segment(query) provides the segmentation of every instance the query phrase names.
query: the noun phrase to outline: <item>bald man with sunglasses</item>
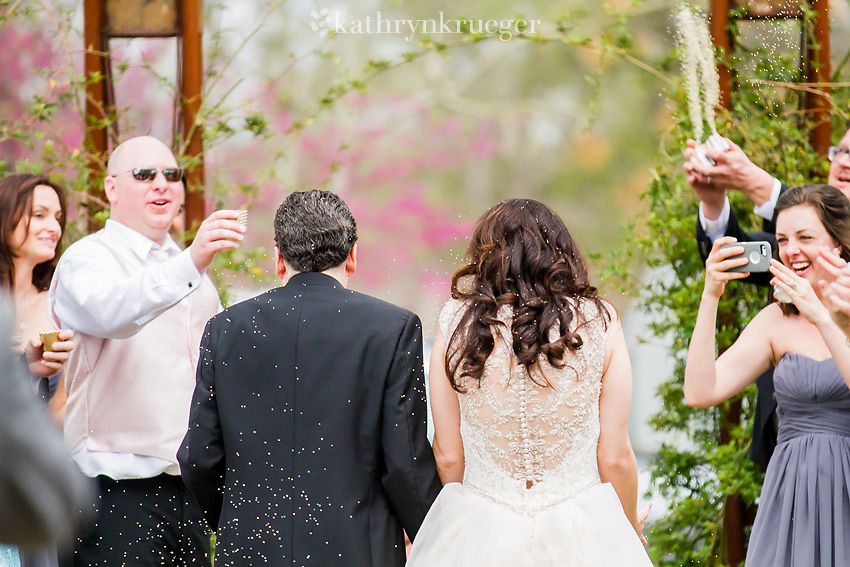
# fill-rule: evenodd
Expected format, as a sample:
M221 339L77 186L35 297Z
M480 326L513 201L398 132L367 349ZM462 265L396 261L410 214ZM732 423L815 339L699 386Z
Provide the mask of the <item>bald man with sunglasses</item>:
M67 404L64 437L82 473L97 480L99 495L95 509L96 520L79 535L73 556L63 561L64 565L84 566L209 565L209 535L199 507L182 482L176 454L187 426L201 336L207 320L221 310L218 294L205 271L220 250L237 248L245 230L237 221L238 211L216 211L201 224L192 245L182 251L168 233L183 201L182 172L167 145L148 136L130 139L117 147L110 158L103 189L110 204L110 218L103 229L76 242L62 255L50 289L49 302L53 319L59 326L76 330L79 346L66 367Z

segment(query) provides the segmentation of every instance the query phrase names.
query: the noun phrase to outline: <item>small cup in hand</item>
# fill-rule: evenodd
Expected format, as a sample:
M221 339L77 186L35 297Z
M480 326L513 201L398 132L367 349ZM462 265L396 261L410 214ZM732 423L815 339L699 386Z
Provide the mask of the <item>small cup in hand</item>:
M248 211L246 210L240 210L239 209L238 214L237 222L243 226L245 228L247 228L248 218Z
M60 342L59 336L59 331L52 331L48 332L44 332L38 333L43 343L43 352L52 351L54 343Z

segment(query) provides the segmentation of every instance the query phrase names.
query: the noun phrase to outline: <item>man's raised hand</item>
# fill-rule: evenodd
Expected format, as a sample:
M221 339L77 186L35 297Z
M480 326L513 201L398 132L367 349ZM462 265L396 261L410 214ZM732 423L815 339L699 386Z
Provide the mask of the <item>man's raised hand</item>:
M211 263L216 254L220 251L226 249L237 249L244 236L245 228L238 221L239 210L220 210L214 212L202 222L190 247L190 252L192 260L199 272L203 272Z

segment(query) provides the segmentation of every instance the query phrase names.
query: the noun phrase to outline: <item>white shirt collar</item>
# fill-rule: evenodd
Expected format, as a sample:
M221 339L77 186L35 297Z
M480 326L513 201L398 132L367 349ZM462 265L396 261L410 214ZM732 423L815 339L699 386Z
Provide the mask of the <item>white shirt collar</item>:
M120 241L131 249L139 258L144 260L149 254L152 249L161 249L178 253L182 251L170 235L167 235L165 243L161 246L157 243L140 233L113 219L107 219L104 229L106 233Z

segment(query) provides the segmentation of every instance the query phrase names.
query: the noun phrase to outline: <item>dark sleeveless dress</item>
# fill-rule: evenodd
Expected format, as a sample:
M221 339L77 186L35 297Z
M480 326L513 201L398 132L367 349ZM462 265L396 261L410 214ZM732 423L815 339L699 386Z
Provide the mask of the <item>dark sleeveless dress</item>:
M790 353L781 358L774 374L779 420L778 444L767 470L748 550L746 567L819 567L850 566L850 391L832 358L820 361L799 354Z

